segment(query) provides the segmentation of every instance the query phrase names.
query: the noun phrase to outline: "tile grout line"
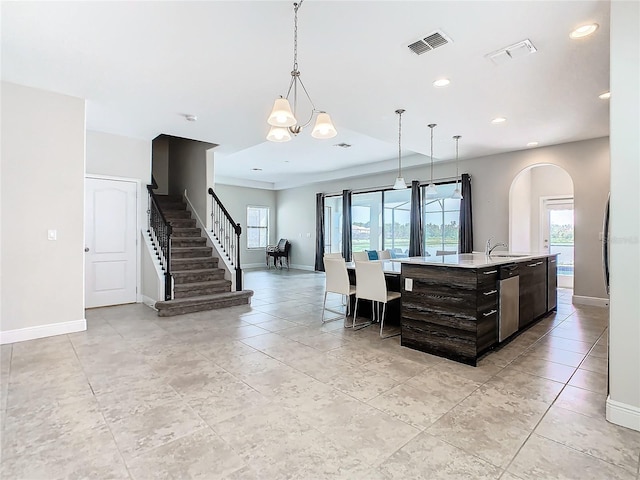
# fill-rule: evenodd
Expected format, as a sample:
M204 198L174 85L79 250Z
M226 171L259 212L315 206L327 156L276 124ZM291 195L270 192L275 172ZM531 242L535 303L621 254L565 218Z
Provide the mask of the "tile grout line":
M592 351L596 344L604 334L604 331L597 340L592 345L587 353L566 382L550 404L544 412L536 424L511 459L505 469L505 473L512 464L515 459L527 443L534 433L544 438L548 438L536 433L535 432L539 425L544 419L549 411L555 404L557 400L569 384L569 383L589 354ZM559 442L555 442L578 451L579 450ZM594 458L598 458L591 455Z
M129 469L129 467L119 446L116 440L111 427L104 414L101 404L96 396L85 369L83 363L78 355L76 348L71 338L67 335L66 335L69 342L84 375L92 394L94 400L99 409L100 415L111 436L114 445L122 461L122 463L130 479L134 479ZM119 332L115 331L121 336Z

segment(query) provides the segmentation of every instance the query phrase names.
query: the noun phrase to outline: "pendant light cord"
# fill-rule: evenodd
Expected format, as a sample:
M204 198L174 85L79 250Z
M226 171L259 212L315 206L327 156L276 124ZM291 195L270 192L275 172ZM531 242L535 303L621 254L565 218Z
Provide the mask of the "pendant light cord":
M398 178L402 178L401 171L401 123L402 115L403 111L399 110L397 110L397 112L399 116L399 123L398 144Z
M433 184L433 129L438 125L436 124L429 124L428 126L431 130L430 136L431 140L430 155L431 159L430 164L430 184Z

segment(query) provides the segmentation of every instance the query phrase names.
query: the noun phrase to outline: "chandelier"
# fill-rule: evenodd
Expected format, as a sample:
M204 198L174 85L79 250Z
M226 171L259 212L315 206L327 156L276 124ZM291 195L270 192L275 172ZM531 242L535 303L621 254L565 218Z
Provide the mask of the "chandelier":
M302 81L300 72L298 68L297 53L298 19L298 11L304 0L300 0L299 4L294 2L294 56L290 82L286 97L277 98L267 121L271 127L267 136L267 140L275 142L285 142L291 140L292 136L299 133L312 122L316 116L316 122L311 133L313 138L324 139L335 137L337 133L329 115L324 111L316 109ZM298 92L299 87L311 105L311 115L305 123L300 123L297 118ZM293 110L289 101L290 95L292 96Z

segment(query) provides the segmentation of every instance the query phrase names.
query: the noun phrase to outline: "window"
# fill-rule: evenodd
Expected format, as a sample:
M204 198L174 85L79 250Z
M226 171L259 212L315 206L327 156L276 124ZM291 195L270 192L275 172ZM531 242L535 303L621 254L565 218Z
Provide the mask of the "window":
M247 206L247 248L250 249L266 248L269 236L269 207L263 207Z
M437 185L438 193L437 197L429 199L423 189L424 209L424 230L425 252L431 255L436 255L438 250L453 251L458 252L460 205L460 200L455 200L450 198L455 188L455 183Z
M352 224L352 251L391 249L400 257L407 255L409 245L411 189L404 190L391 190L356 193L352 194L352 206L351 210ZM325 237L325 252L342 252L342 196L326 196L325 201L324 219Z

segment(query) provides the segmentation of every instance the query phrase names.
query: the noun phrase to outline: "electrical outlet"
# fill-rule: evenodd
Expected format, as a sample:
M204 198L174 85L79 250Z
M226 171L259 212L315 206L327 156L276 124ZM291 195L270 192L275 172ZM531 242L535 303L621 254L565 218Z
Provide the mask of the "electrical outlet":
M57 240L57 230L53 229L49 229L48 232L48 240L54 241Z
M413 285L413 279L409 278L405 278L405 291L412 291Z

